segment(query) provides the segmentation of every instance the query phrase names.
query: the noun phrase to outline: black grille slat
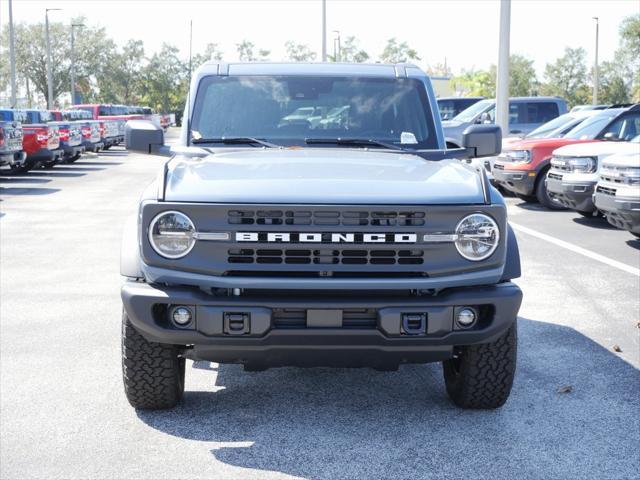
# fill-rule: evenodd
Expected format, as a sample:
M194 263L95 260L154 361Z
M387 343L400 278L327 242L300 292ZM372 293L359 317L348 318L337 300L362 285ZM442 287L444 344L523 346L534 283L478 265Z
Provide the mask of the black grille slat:
M349 265L420 265L424 263L424 250L397 250L393 249L377 250L351 249L331 249L313 250L291 249L282 250L278 249L228 249L228 263L286 264L295 265L313 264L320 265L334 265L338 264Z
M342 309L342 328L352 328L356 329L361 328L373 329L377 328L377 311L374 309L356 308ZM280 329L307 328L306 317L307 313L305 309L289 308L278 308L272 310L272 323L274 329Z
M329 226L371 226L375 227L412 226L425 226L425 212L421 211L349 211L327 210L316 211L298 210L229 210L228 215L228 223L234 225L306 225Z

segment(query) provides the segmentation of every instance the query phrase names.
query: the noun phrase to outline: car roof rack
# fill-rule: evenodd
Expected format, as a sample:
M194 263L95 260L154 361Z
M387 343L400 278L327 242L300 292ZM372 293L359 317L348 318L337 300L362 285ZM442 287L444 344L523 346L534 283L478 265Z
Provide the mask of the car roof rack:
M620 103L618 104L613 104L607 107L607 109L618 108L625 108L630 107L634 105L633 103Z

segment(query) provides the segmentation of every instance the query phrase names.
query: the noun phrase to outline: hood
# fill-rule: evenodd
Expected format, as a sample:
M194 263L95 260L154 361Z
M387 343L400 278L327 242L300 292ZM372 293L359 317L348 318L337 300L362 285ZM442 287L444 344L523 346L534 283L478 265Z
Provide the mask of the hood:
M561 138L550 138L546 139L525 139L508 144L508 150L517 150L539 148L558 148L567 145L581 143L591 143L596 141L594 140L580 140Z
M460 127L464 123L456 120L447 120L441 122L443 128L455 128Z
M609 156L603 161L602 166L605 167L631 167L640 168L640 153L636 152L629 153L620 153L613 155Z
M457 160L428 161L414 155L337 148L333 149L264 149L252 148L237 150L219 150L210 155L199 158L179 156L169 162L165 190L165 200L174 202L292 204L449 204L483 203L483 194L480 176L470 167Z
M595 142L593 143L583 143L567 145L553 151L554 155L563 156L606 156L619 153L624 154L626 153L631 154L635 153L640 155L640 143L622 142Z

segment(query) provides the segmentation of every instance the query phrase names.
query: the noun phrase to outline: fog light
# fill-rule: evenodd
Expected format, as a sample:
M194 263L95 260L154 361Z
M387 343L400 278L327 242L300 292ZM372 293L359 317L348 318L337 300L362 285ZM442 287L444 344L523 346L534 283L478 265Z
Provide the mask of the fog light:
M462 308L457 315L456 321L459 326L467 328L473 324L476 320L476 314L474 310L470 308Z
M177 325L184 326L190 323L192 319L192 314L189 308L181 306L174 308L172 315L173 320Z

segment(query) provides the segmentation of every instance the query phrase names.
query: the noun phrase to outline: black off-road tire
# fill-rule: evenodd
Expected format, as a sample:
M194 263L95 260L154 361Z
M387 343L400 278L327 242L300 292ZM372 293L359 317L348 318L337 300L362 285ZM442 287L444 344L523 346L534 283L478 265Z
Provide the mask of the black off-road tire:
M127 314L123 310L122 327L122 364L125 393L130 404L137 409L147 409L152 410L173 408L178 404L182 397L184 391L185 359L178 356L178 349L172 345L151 342L145 339L133 326L128 318Z
M535 194L536 198L541 205L550 210L567 210L564 206L558 202L556 202L550 197L545 183L546 171L542 171L539 175L535 188Z
M443 371L447 392L452 401L460 407L468 409L494 409L502 406L508 399L512 386L516 368L517 346L517 325L515 320L513 324L501 337L491 343L462 347L458 353L457 357L443 362Z

